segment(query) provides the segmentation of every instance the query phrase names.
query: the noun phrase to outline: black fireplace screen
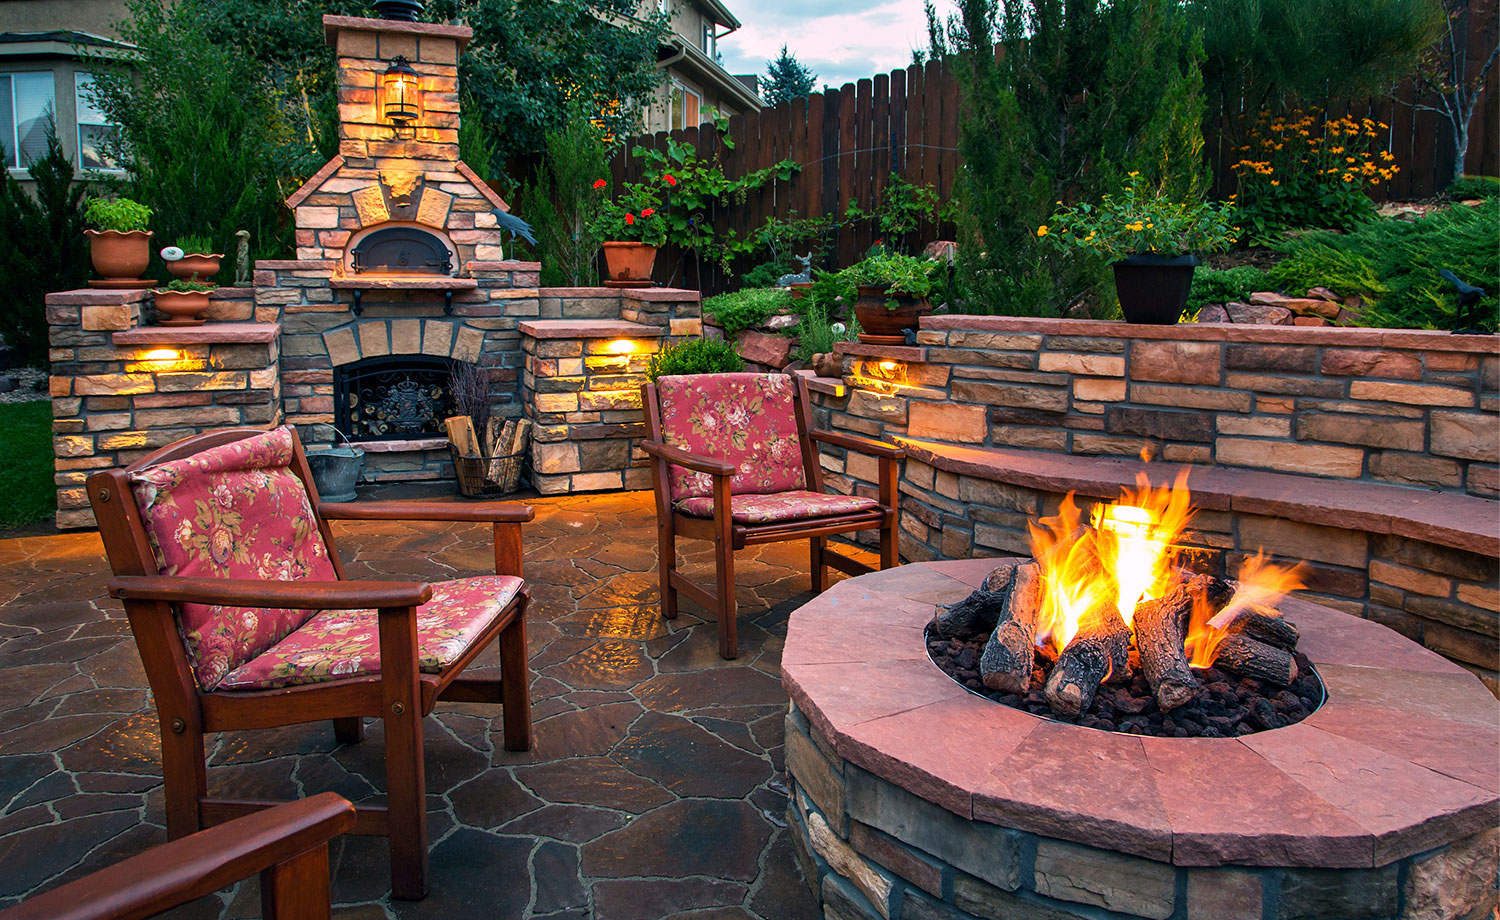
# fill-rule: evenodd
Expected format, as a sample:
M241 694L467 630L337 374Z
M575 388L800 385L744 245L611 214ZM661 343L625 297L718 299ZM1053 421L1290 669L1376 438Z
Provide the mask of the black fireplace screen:
M423 356L403 355L368 359L335 369L334 381L336 426L354 440L386 440L444 436L443 419L454 414L450 379L451 359Z

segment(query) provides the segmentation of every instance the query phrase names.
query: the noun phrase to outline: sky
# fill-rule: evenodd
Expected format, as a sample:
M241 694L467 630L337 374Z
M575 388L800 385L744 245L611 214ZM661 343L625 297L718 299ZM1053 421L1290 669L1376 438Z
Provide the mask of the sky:
M795 57L815 73L817 90L828 84L834 87L911 64L911 49L926 47L926 26L922 0L725 0L744 27L719 42L719 50L729 73L754 73L764 77L768 61L775 58L784 43ZM954 8L951 0L937 0L938 13L945 15Z

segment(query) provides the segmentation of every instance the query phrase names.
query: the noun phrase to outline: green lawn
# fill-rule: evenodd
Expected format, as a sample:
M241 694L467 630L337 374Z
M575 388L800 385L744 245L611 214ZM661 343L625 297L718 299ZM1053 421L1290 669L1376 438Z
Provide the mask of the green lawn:
M0 502L0 531L33 524L51 517L55 510L55 488L51 437L52 407L48 399L22 403L0 404L0 470L6 471L5 500Z

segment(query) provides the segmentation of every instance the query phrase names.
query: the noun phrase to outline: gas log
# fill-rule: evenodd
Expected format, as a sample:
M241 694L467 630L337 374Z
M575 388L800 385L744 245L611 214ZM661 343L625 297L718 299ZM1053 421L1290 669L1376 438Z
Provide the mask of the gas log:
M1098 603L1080 618L1079 631L1068 644L1057 660L1045 685L1045 694L1050 707L1060 715L1075 716L1091 704L1101 683L1107 678L1128 673L1130 634L1113 600Z
M1298 666L1290 651L1259 641L1244 633L1226 636L1218 647L1214 666L1241 676L1259 679L1281 686L1289 686L1298 677Z
M1245 636L1286 651L1294 651L1301 636L1294 625L1284 619L1279 613L1257 607L1242 609L1225 628L1228 633Z
M981 678L985 686L994 690L1023 694L1029 690L1035 658L1035 619L1040 597L1041 578L1036 564L1024 564L1014 569L1002 609L980 659ZM987 587L999 570L986 580Z
M1227 582L1204 575L1197 575L1177 585L1164 597L1137 605L1133 619L1136 635L1136 643L1143 671L1161 709L1169 711L1187 703L1197 692L1198 682L1189 665L1184 646L1195 597L1202 597L1216 610L1228 602L1234 591Z

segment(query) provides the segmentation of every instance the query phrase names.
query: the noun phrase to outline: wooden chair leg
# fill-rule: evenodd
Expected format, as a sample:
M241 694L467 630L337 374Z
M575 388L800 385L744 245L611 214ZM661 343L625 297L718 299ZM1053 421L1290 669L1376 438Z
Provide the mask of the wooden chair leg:
M810 545L811 573L812 591L815 595L823 593L827 586L827 565L824 557L826 549L826 538L820 537L813 537L809 539Z
M392 896L397 899L414 900L424 898L427 888L428 860L428 838L425 795L425 772L423 758L423 737L420 708L412 705L399 714L387 712L384 718L386 745L387 802Z
M729 660L737 658L737 602L734 585L734 551L732 542L724 538L715 543L717 594L717 610L719 637L719 650L722 658Z
M203 733L194 726L188 725L180 732L174 732L169 724L162 727L162 753L166 820L168 840L176 840L203 829L199 810L201 800L207 796L206 759Z
M658 527L659 545L659 590L663 615L667 619L675 619L678 615L678 593L671 583L671 573L675 571L677 559L675 543L675 534L667 523Z
M892 568L899 564L896 516L892 515L889 521L880 528L880 556L879 565L881 570Z
M531 679L525 625L525 604L515 620L501 631L499 639L501 659L501 685L504 746L507 751L527 751L531 749L533 741L531 707L529 689Z
M331 886L329 868L329 848L326 842L283 862L274 865L260 872L263 920L327 920L330 916Z
M352 744L362 742L365 734L363 719L360 717L334 718L333 721L335 737L340 744Z

